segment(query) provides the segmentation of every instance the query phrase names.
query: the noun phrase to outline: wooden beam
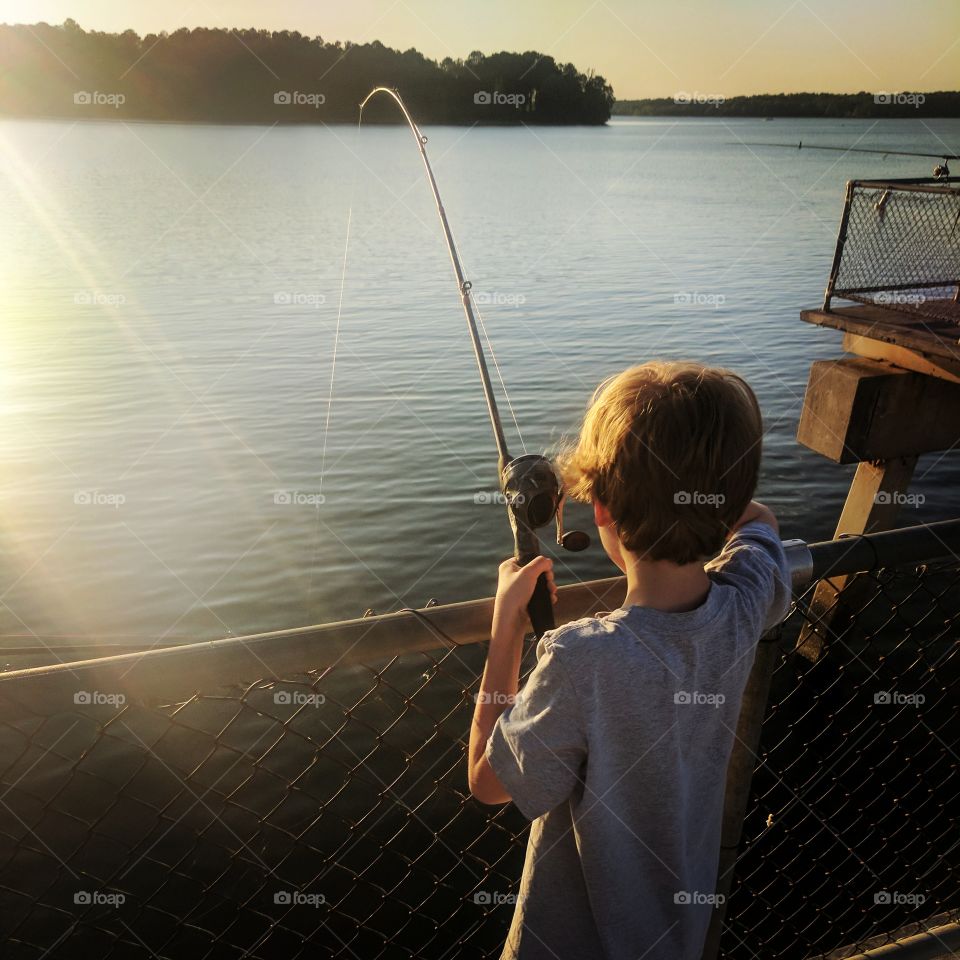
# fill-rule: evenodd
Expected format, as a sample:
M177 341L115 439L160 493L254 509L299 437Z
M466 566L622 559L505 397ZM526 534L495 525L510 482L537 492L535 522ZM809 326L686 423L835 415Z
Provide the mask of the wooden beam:
M947 449L960 442L960 384L900 368L888 362L863 358L817 361L812 365L797 435L798 441L837 463L885 460Z
M960 362L960 326L917 314L894 310L878 305L859 304L847 307L833 307L827 311L820 309L802 310L800 316L803 321L861 335L868 338L914 349L928 356L934 356Z
M901 368L951 381L960 384L960 359L950 360L932 355L927 355L920 351L866 337L858 334L847 332L844 336L842 346L844 351L864 358L889 362Z

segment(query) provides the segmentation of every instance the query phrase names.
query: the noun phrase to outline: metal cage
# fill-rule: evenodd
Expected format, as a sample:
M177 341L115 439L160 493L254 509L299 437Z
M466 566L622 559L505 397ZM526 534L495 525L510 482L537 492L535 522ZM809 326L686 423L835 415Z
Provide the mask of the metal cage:
M834 258L826 290L824 311L829 311L833 297L854 301L939 325L960 326L960 178L848 181Z

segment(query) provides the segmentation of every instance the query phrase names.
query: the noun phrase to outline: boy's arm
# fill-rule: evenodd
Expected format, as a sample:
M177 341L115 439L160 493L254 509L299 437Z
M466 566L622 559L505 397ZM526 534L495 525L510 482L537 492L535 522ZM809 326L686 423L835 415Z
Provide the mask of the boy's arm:
M517 694L523 638L528 622L526 606L532 596L537 579L541 573L546 573L552 597L556 603L556 590L553 577L551 560L541 556L522 567L513 559L506 560L500 566L490 645L471 726L468 756L468 781L471 794L482 802L490 804L505 803L512 799L494 772L485 754L488 741L499 717L513 702Z
M791 599L791 582L790 571L780 538L778 521L771 509L756 501L751 501L735 524L731 527L721 554L707 565L707 570L717 577L733 585L744 599L751 618L759 632L764 632L782 621L788 615ZM765 532L762 527L739 533L748 524L762 524L770 529Z

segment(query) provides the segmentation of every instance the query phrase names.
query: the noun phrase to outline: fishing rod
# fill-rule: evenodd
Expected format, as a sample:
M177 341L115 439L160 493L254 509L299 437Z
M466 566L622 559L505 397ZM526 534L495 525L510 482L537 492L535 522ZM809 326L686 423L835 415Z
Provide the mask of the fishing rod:
M417 144L436 206L456 280L477 364L498 454L498 475L514 539L514 557L523 566L540 554L537 530L555 521L557 544L575 553L586 549L591 540L584 531L564 531L562 518L564 497L556 469L549 459L539 454L526 454L512 459L509 453L474 313L471 282L464 277L459 255L426 150L427 137L422 134L397 91L379 85L371 91L360 105L360 123L365 105L377 94L384 94L393 99L401 111ZM545 575L541 573L527 609L537 638L554 627L553 606Z
M905 156L936 159L943 161L936 165L933 171L933 178L938 179L950 176L948 162L960 160L960 155L953 155L946 153L932 153L852 147L848 147L808 144L805 147L801 139L797 145L780 143L758 142L751 143L739 142L744 146L757 146L796 149L807 149L863 153L885 155Z

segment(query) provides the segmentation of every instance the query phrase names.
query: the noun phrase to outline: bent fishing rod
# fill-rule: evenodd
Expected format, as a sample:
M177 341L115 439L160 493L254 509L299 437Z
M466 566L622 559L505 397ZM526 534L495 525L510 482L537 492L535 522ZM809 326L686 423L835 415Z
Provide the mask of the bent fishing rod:
M526 454L512 459L509 453L474 313L470 281L465 279L459 255L426 150L427 137L422 134L396 90L380 86L371 91L360 105L360 123L364 107L376 94L384 94L393 99L401 111L417 144L434 199L457 284L477 364L498 453L498 475L514 539L514 557L523 566L540 553L537 529L556 521L557 544L570 551L581 551L589 545L589 536L581 531L563 532L563 493L556 469L549 459L539 454ZM545 575L541 573L527 609L535 635L539 637L554 627L553 606Z

